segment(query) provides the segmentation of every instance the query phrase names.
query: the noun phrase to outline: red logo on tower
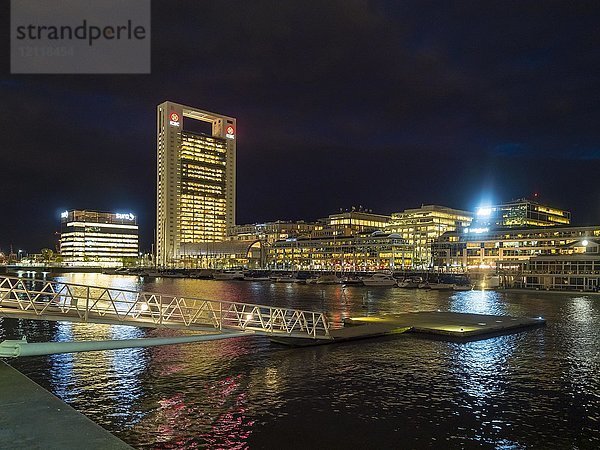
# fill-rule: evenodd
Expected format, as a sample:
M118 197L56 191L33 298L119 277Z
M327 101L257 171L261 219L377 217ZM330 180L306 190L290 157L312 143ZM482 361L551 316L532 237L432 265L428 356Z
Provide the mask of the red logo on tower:
M180 125L180 117L178 113L174 112L172 112L169 117L170 121L169 122L171 126L174 126L179 127Z
M235 135L235 131L233 126L229 125L226 129L226 137L232 139L234 139Z

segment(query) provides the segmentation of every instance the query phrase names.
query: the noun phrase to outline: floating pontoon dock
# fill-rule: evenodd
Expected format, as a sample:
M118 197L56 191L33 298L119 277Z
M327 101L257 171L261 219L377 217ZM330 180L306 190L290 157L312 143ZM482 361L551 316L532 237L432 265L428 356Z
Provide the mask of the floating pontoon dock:
M450 340L467 341L485 339L492 336L517 332L529 328L545 325L545 321L542 317L532 318L435 311L421 311L389 315L366 317L355 317L345 319L343 328L335 329L330 329L331 341L271 337L271 341L293 346L302 346L328 344L370 338L379 337L407 332Z

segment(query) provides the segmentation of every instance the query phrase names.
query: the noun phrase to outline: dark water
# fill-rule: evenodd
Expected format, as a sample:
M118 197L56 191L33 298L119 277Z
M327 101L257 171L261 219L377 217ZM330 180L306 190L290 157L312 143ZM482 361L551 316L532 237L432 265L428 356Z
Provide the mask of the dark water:
M282 348L261 336L198 344L63 355L13 360L12 365L136 448L596 448L600 448L600 296L572 294L472 292L453 293L382 288L346 288L326 286L167 279L141 284L137 278L79 274L62 278L68 281L193 295L198 297L272 304L327 311L335 322L349 316L431 309L545 317L549 323L546 327L471 343L452 343L403 335L392 338L301 349ZM142 337L175 334L168 331L143 330L130 327L25 321L0 319L0 340L25 335L32 341Z

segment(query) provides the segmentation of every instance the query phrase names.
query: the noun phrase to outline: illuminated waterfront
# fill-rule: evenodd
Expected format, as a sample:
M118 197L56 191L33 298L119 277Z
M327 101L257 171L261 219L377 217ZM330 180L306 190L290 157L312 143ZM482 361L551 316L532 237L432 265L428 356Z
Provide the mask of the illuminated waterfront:
M141 284L137 278L75 273L60 279L84 284L105 285L228 300L253 302L328 311L332 320L340 322L344 317L431 309L522 316L544 316L548 321L547 327L471 343L452 343L407 336L296 350L280 347L261 337L188 345L75 354L14 360L10 363L134 447L305 447L323 448L356 447L380 448L429 446L436 447L597 447L600 443L600 402L600 296L577 294L470 292L451 293L419 290L350 288L308 285L164 279ZM87 339L116 339L173 334L129 327L24 321L0 319L0 340L25 334L32 341Z

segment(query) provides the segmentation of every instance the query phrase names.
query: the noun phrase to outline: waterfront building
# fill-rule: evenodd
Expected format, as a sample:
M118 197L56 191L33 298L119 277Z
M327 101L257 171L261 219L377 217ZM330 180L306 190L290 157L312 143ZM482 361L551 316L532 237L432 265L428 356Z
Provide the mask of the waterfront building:
M317 230L334 230L355 233L379 231L384 230L390 219L390 215L375 214L367 210L352 208L352 210L329 215L328 217L319 220L320 225L317 228Z
M138 226L136 216L131 213L115 213L84 210L72 210L61 213L60 254L65 265L82 266L118 267L138 260L139 252Z
M157 263L161 266L176 264L183 257L182 246L223 241L227 235L227 230L235 224L235 201L236 119L230 117L167 101L157 106L157 208L156 243ZM198 131L198 122L208 124L210 131Z
M386 231L399 235L413 247L412 264L414 269L429 269L432 265L432 246L436 239L444 233L469 226L473 217L473 213L437 205L424 205L419 208L407 209L402 212L393 213L389 222L385 228Z
M219 269L236 268L261 269L266 266L266 256L264 243L260 240L254 239L248 240L232 240L217 242L193 243L195 244L186 243L181 245L180 249L181 253L180 257L174 266L183 268L200 269Z
M548 256L571 253L578 242L585 241L596 242L600 237L600 226L585 226L583 227L559 227L486 229L468 228L445 233L437 239L433 246L434 267L443 270L466 271L496 271L502 267L505 271L511 268L516 271L520 271L524 263L537 256Z
M525 263L521 274L516 274L501 269L500 273L506 280L506 287L522 287L531 289L554 290L600 291L600 240L580 239L561 249L560 254L533 257Z
M570 224L571 218L571 213L567 211L551 206L545 205L533 200L522 198L501 204L487 207L477 208L473 227L477 229L494 228L514 228L537 227L566 226Z
M407 269L411 267L412 247L398 235L379 231L371 233L346 234L334 232L332 236L291 238L275 242L267 249L268 255L267 260L269 269L300 270L353 271L396 270Z
M230 228L228 238L232 240L260 240L269 244L278 240L309 235L319 226L315 223L300 221L276 221L272 222L260 223L254 224L236 225Z

